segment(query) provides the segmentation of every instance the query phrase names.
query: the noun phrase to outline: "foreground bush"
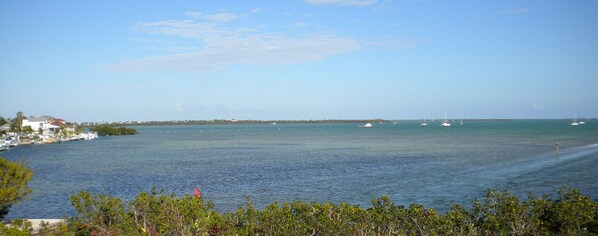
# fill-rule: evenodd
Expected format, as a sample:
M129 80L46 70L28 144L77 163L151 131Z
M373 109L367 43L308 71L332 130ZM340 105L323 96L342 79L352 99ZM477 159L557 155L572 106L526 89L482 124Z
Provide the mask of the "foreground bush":
M0 157L0 220L3 220L5 215L9 213L9 208L14 204L16 204L23 200L27 199L28 194L30 194L32 190L26 186L33 175L33 171L27 167L24 161L21 163L11 162L4 158Z
M69 221L69 231L75 232L79 235L198 235L217 234L223 225L223 220L219 214L212 210L213 206L189 195L177 199L174 195L167 195L163 192L159 192L154 189L151 193L142 192L131 203L124 203L120 199L105 195L91 195L86 192L81 192L77 195L71 196L71 200L77 212L77 216Z
M69 220L68 231L77 235L594 235L598 234L598 203L592 201L577 190L564 189L559 191L559 196L552 200L545 196L541 197L531 196L524 201L507 192L488 191L484 200L474 201L471 210L459 205L453 205L447 213L442 214L418 204L412 204L407 207L394 204L386 195L372 200L372 207L367 209L354 205L343 203L336 205L331 203L305 202L274 203L261 210L257 209L250 203L232 213L219 213L213 210L213 205L198 198L187 195L179 198L154 190L150 193L141 192L134 201L126 203L117 198L104 195L91 195L85 191L71 197L78 216Z

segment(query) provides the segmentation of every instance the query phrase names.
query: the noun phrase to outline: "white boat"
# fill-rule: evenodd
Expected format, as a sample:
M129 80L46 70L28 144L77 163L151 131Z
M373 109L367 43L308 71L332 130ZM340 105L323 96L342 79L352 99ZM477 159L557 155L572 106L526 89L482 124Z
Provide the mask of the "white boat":
M461 125L463 125L463 119L461 119L460 122Z
M370 128L374 126L370 123L367 123L361 126L363 128Z
M427 126L426 119L427 118L424 118L423 123L419 124L422 126Z
M581 125L583 125L587 123L583 121L582 121L577 122Z
M6 141L2 140L0 140L0 151L4 151L9 149L9 145Z
M450 122L449 124L446 116L446 111L445 113L445 118L443 122L441 124L442 127L449 127L451 126Z
M5 141L5 145L6 144L10 147L15 147L19 145L19 140L18 142L17 138L13 137L7 137Z
M577 126L581 124L578 122L577 121L577 114L575 114L573 121L571 124L571 126Z

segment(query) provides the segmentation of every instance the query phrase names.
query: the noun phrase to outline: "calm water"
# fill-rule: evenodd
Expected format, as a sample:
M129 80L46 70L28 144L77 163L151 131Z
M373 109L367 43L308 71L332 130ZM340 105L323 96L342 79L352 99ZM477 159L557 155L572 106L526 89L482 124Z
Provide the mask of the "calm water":
M69 202L69 196L81 190L106 193L130 200L140 191L149 191L153 185L178 194L192 194L194 186L200 186L205 197L214 202L218 210L231 211L245 203L245 197L249 197L259 208L275 201L329 201L337 203L342 201L369 207L371 199L385 194L398 204L419 203L442 210L454 202L469 205L473 198L483 196L486 188L507 189L523 196L528 193L554 193L557 188L565 185L581 189L583 193L598 199L598 122L589 122L585 126L571 127L566 120L519 121L466 121L463 126L454 121L451 128L441 128L438 122L430 122L426 128L415 121L402 121L397 124L375 124L372 129L358 128L358 124L290 124L268 125L225 125L137 127L140 135L123 137L103 137L97 140L45 145L21 146L0 154L10 160L24 159L36 173L29 185L34 189L30 200L12 207L8 218L58 218L75 214ZM554 144L560 142L560 158L556 156Z

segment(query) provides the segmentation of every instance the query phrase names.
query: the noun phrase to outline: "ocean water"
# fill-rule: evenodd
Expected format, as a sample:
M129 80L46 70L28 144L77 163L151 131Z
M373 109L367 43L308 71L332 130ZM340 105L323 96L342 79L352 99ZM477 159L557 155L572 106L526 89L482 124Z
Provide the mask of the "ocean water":
M75 215L68 197L82 190L110 194L130 201L141 191L149 191L153 185L178 195L192 194L195 186L200 186L205 199L212 200L219 211L232 211L246 203L246 196L259 208L276 201L327 201L335 203L344 202L369 207L371 199L387 194L396 204L418 203L441 210L447 210L452 202L470 206L473 199L482 197L487 189L508 190L523 197L529 193L542 194L554 194L559 187L566 186L577 188L594 199L598 198L598 122L589 122L584 126L572 127L567 120L513 120L509 121L465 121L464 126L453 120L453 127L444 128L439 126L439 122L428 122L429 126L420 126L418 121L400 121L396 124L389 123L375 124L373 128L359 128L359 124L320 124L153 126L136 127L141 134L133 136L102 137L96 140L43 145L20 146L0 154L10 160L18 161L24 158L35 174L29 185L33 190L29 200L12 207L7 218L57 218ZM560 143L560 155L556 154L556 142Z

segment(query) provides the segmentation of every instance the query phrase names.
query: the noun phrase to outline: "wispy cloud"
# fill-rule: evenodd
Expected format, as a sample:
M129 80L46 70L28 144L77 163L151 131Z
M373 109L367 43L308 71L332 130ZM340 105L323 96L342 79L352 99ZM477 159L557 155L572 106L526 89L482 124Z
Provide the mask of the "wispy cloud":
M260 7L261 8L255 8L250 11L250 13L254 14L259 13L263 11L264 11L264 9Z
M183 112L185 111L183 105L179 103L175 103L174 105L174 109L179 112Z
M123 71L207 71L220 70L234 64L286 64L303 63L321 60L333 55L357 50L360 46L357 40L330 33L315 32L310 34L298 36L292 36L274 32L262 32L258 29L245 26L232 27L227 21L234 21L234 14L220 14L206 15L199 13L187 13L192 19L149 22L140 22L133 28L138 32L150 35L173 36L177 41L186 40L186 44L194 43L190 51L183 52L167 55L125 60L120 63L107 66L108 70Z
M516 15L523 14L529 12L529 9L527 8L513 8L515 9L511 9L503 10L502 13L508 15Z
M296 27L303 28L307 26L307 24L305 22L301 21L294 23L295 28Z
M211 21L224 22L231 21L237 18L238 18L238 16L234 14L228 13L206 14L202 14L201 12L187 12L186 15L199 19L207 20Z
M325 5L332 4L336 5L355 6L363 6L372 5L376 3L378 1L374 0L306 0L307 3L317 5Z

